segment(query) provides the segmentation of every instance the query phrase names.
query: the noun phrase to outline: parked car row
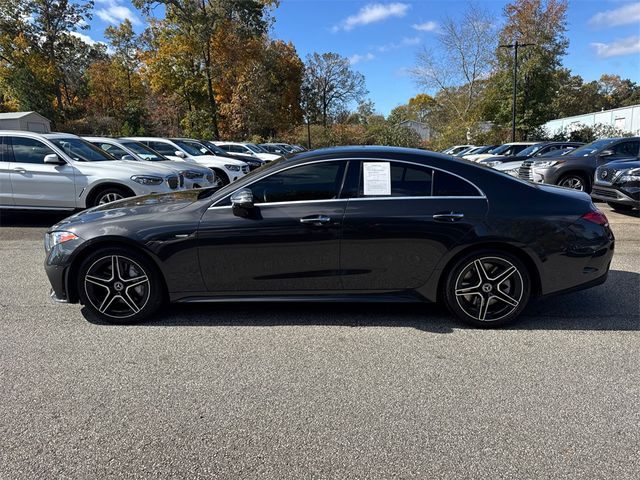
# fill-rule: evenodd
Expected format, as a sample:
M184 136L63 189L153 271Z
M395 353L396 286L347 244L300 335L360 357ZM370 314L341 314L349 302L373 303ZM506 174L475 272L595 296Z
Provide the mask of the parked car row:
M480 154L474 153L474 149L490 147L453 146L449 151L457 151L456 156L480 163L511 175L531 182L557 185L590 193L594 199L607 202L613 209L626 210L640 207L640 171L638 162L640 151L640 137L602 139L586 144L578 142L518 142L505 144Z
M63 133L41 134L23 131L0 131L0 208L73 210L91 207L129 197L154 193L165 193L178 190L227 185L269 162L284 157L250 143L202 141L186 138L132 137L124 138L84 137ZM287 157L300 149L284 144L273 144L285 148Z

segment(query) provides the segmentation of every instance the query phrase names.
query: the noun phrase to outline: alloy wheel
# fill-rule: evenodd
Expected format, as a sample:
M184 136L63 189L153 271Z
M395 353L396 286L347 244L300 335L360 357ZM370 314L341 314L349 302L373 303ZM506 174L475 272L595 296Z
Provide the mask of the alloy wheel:
M581 178L572 176L564 179L560 182L560 186L570 188L581 191L584 191L585 187L583 182Z
M84 287L87 297L93 306L102 314L112 318L124 319L139 313L145 306L149 300L151 288L148 275L140 265L131 259L121 255L109 255L98 259L88 268L84 278Z
M460 271L455 283L455 298L458 305L466 314L478 321L483 322L496 321L506 317L518 309L523 296L524 288L523 278L517 267L504 258L494 257L484 257L473 260Z
M119 193L115 192L110 192L105 194L100 197L98 203L96 204L101 205L105 204L125 198L124 196Z

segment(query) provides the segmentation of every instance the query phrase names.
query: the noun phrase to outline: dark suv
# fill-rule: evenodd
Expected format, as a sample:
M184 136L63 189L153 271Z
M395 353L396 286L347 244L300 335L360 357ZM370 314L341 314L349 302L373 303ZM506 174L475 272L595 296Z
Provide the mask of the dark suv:
M548 157L539 160L529 159L524 162L519 171L519 178L531 181L558 185L591 193L593 176L597 167L609 162L630 157L637 157L640 149L640 137L601 139L578 148L564 155L556 157Z
M637 157L624 160L610 162L596 169L596 173L594 179L594 185L591 194L592 198L607 202L613 209L625 211L635 208L640 208L640 158Z

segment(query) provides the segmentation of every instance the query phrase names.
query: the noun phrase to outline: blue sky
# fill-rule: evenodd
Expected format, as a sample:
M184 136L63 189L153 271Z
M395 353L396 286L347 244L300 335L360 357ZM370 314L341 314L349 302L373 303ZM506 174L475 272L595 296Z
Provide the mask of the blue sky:
M374 101L377 111L386 115L394 107L403 103L420 91L408 72L415 64L417 52L424 47L430 48L436 45L439 25L445 17L459 18L466 7L466 1L456 0L441 1L423 0L419 1L297 0L281 0L280 5L273 13L275 20L271 36L293 42L302 58L312 52L335 52L351 59L352 67L365 75L370 99ZM602 73L616 74L640 83L640 3L620 0L573 0L569 2L568 19L568 36L571 43L563 64L588 81L598 79ZM94 18L90 23L91 29L80 33L96 41L102 41L104 28L129 17L138 33L145 29L145 18L126 0L95 0ZM498 22L502 21L502 9L507 2L501 0L477 1L479 5L492 13Z

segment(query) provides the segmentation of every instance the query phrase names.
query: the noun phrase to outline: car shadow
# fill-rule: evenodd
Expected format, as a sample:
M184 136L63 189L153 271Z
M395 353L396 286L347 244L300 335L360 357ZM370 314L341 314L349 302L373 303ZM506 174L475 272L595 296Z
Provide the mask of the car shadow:
M444 307L435 304L339 303L272 303L268 302L236 303L223 303L175 304L165 309L162 314L141 326L155 327L196 326L200 327L239 326L243 327L304 326L387 327L405 327L433 333L451 333L456 329L470 329L450 315ZM518 319L506 328L510 330L583 330L606 331L640 331L640 273L612 270L606 284L587 290L533 300ZM94 318L84 307L82 313L89 322L99 325L110 325Z
M65 218L72 215L75 212L69 211L65 211L39 212L23 210L0 210L0 227L48 227L53 225Z

